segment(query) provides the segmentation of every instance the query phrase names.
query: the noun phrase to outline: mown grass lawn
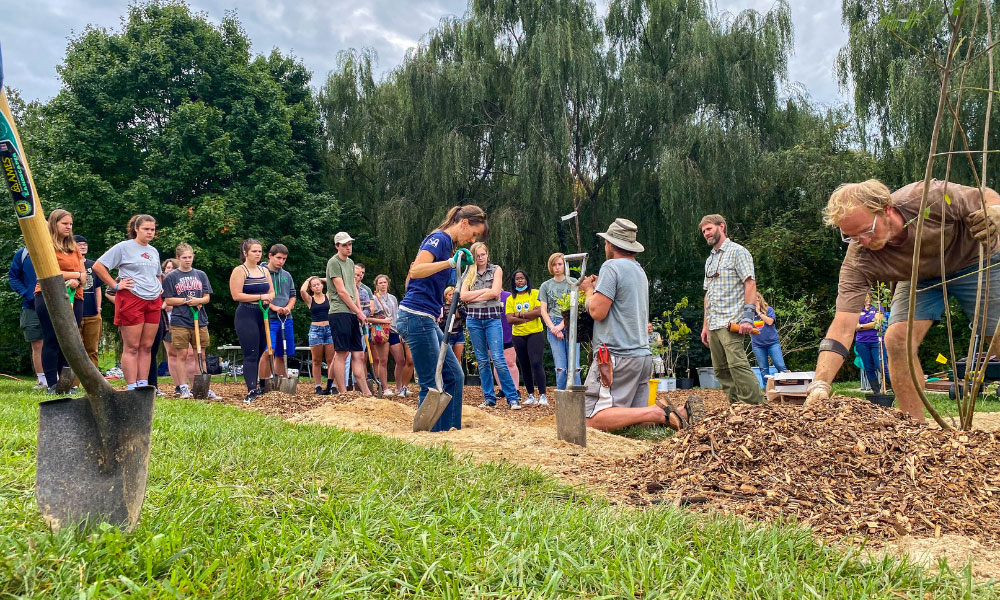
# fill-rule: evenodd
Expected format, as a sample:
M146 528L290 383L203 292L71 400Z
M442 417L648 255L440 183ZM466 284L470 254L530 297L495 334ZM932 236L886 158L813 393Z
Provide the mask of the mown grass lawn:
M50 533L39 517L33 496L37 402L44 396L28 392L28 383L0 382L0 598L361 598L366 597L505 598L930 598L988 596L992 588L971 584L965 573L932 574L891 559L868 560L817 544L807 533L789 528L750 528L728 519L709 519L666 507L643 511L616 506L527 469L506 464L476 465L445 450L420 448L384 438L318 426L298 426L223 405L174 400L157 401L149 486L142 522L130 535L109 526L91 531Z

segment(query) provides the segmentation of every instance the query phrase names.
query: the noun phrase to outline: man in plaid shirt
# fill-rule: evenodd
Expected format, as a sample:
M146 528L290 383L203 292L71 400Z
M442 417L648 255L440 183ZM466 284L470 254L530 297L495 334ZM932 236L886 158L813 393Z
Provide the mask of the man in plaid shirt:
M752 330L755 313L756 289L753 260L749 250L727 238L725 218L720 215L712 214L702 218L700 224L701 233L712 249L706 263L703 287L706 291L703 329L701 335L702 343L709 347L714 371L730 402L761 403L764 399L757 379L750 366L744 346L744 336ZM739 334L729 331L729 322L739 323Z

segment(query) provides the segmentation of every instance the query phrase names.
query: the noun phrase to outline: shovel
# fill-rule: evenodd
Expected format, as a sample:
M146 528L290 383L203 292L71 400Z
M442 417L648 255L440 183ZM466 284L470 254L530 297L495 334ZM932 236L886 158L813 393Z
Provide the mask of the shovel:
M147 484L154 397L154 387L148 386L129 391L114 391L89 360L71 308L63 299L65 292L63 277L57 263L48 230L3 87L2 68L0 63L0 163L8 175L3 182L13 198L15 212L30 254L61 349L87 392L87 397L54 399L40 404L36 477L36 498L41 514L53 529L91 522L109 522L131 531L138 522Z
M275 374L274 355L269 324L269 309L263 305L262 301L258 300L259 307L263 314L264 326L267 347L266 351L268 355L270 363L270 377L265 380L264 388L264 392L270 392L278 389L278 378Z
M371 342L368 325L366 324L363 331L367 353L368 365L367 374L367 383L372 396L377 397L381 397L381 385L375 374L374 364L371 347Z
M196 357L196 363L200 373L192 377L192 393L195 398L200 399L204 399L208 397L208 392L210 387L211 377L206 371L202 357L202 350L200 342L199 308L191 305L190 309L192 314L194 326Z
M55 385L55 392L59 394L67 394L72 388L76 378L70 366L64 366L59 373L59 378ZM69 304L71 308L71 313L74 303L75 295L75 291L67 284L65 288L69 300Z
M415 414L413 432L429 431L437 422L452 399L451 395L443 391L443 385L442 372L447 353L451 351L448 342L448 336L444 335L440 348L437 361L435 375L435 388L430 388L425 397L418 407ZM451 331L454 323L459 294L455 293L452 298L446 322L445 332ZM459 272L457 282L463 281L466 272ZM457 265L455 271L460 271L460 265Z
M292 396L296 395L298 377L279 377L277 387L278 391ZM285 336L285 322L288 318L278 314L278 318L280 325L280 332L281 338L285 344L285 363L286 375L288 368L288 360L287 339ZM273 373L273 357L272 355L272 375Z

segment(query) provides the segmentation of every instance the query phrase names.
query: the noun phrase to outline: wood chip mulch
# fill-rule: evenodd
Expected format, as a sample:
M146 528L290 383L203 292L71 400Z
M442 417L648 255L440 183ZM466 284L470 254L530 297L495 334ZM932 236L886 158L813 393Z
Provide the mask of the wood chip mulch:
M822 535L840 537L857 535L889 540L904 535L937 536L950 533L970 536L984 542L1000 543L1000 443L992 432L946 432L918 424L900 411L884 409L859 399L836 397L821 407L808 409L787 405L737 405L710 413L697 427L681 432L640 456L623 459L606 475L627 503L641 505L665 502L698 507L768 522L793 517Z

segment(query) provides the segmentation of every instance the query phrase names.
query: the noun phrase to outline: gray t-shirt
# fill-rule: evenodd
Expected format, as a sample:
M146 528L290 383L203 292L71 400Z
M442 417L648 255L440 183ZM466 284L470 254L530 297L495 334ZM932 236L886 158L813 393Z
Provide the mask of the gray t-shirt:
M158 277L162 272L158 251L152 245L141 245L134 240L127 240L117 244L107 251L97 260L110 270L117 268L119 279L130 278L134 280L135 286L131 291L134 295L145 300L154 300L162 294L162 287Z
M396 322L398 315L398 301L394 295L388 293L383 297L377 295L373 296L372 303L373 316L377 318L388 318L390 321L390 330L398 333Z
M547 311L550 318L554 323L557 319L562 320L562 315L557 302L565 295L570 293L571 287L569 283L565 279L560 282L553 279L549 279L541 284L538 290L538 301L547 303Z
M187 297L200 298L213 293L211 285L207 276L203 271L196 269L184 272L176 268L163 278L164 298L183 298ZM194 325L191 307L180 305L172 307L170 321L171 327L177 327L193 329ZM207 315L203 305L199 309L199 326L204 327L208 325Z
M637 261L630 259L619 258L606 261L601 267L595 290L613 301L606 318L602 321L594 321L594 352L603 342L613 354L623 356L646 356L651 354L647 335L649 286L646 274Z
M276 272L269 269L273 283L275 296L271 303L272 306L279 307L285 307L289 302L294 290L294 280L288 271L283 268ZM268 268L266 262L261 264L261 268Z

